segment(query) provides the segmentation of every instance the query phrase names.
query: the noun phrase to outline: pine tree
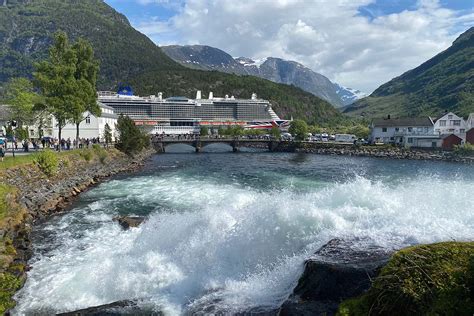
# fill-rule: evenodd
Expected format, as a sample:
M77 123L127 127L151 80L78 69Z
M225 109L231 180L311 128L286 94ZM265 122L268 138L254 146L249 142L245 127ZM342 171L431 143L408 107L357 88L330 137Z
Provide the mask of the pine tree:
M135 124L133 120L129 117L121 114L118 119L116 128L118 133L118 138L116 147L123 152L129 155L133 155L134 153L139 152L143 149L149 146L150 142L149 136L142 132Z
M108 123L106 123L104 129L104 135L103 135L107 148L112 141L112 131Z

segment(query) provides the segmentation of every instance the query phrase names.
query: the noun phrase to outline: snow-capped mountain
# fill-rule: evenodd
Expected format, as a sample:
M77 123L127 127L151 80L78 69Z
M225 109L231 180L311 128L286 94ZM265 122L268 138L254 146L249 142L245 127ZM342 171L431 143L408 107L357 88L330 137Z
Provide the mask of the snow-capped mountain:
M164 52L170 57L176 61L187 67L206 70L214 70L241 75L251 75L263 78L274 82L287 84L296 86L321 98L329 102L335 107L340 108L350 104L365 94L357 90L346 88L332 82L326 77L312 70L297 62L271 57L255 60L245 57L233 57L227 53L219 49L208 46L200 45L184 46L175 45L161 47Z
M345 106L349 105L360 99L364 98L364 97L368 96L368 94L355 89L345 87L339 84L335 83L334 84L337 95L339 96Z

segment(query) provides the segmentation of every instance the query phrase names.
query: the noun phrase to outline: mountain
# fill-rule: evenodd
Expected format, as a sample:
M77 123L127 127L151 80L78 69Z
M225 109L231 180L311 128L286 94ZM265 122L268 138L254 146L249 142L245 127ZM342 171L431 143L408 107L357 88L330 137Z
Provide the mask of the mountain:
M334 86L337 94L342 101L345 107L346 106L353 104L354 102L367 96L367 94L359 90L345 87L334 82Z
M227 53L217 48L203 45L189 45L185 46L173 45L171 46L162 46L163 51L170 57L184 66L195 69L208 70L214 70L241 75L251 75L270 80L274 82L287 84L296 86L321 98L329 102L338 108L351 104L358 99L361 93L354 90L345 88L332 82L324 76L315 72L301 64L296 62L270 57L260 60L255 61L246 57L242 57L234 58Z
M274 109L281 117L306 119L310 123L326 124L342 120L342 115L327 102L298 88L248 76L238 76L230 74L190 69L182 66L171 59L147 37L133 28L125 16L117 12L102 0L0 0L0 88L9 78L21 76L31 77L34 62L46 57L54 33L59 30L65 31L72 40L83 37L90 41L100 62L100 70L98 88L104 90L115 89L120 83L131 84L138 94L156 94L159 90L166 96L181 95L194 98L197 89L205 92L213 90L215 96L231 95L248 98L255 91L259 97L268 99L272 102Z
M474 26L456 39L451 47L437 55L421 65L384 84L377 89L368 97L360 100L347 108L345 112L350 115L362 115L368 117L383 117L389 114L399 116L438 115L448 110L467 117L469 113L474 112Z

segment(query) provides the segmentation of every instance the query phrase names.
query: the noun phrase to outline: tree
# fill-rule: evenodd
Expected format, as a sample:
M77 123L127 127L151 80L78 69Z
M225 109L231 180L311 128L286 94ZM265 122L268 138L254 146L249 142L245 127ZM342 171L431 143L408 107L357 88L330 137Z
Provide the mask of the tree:
M135 153L140 151L149 146L150 142L149 136L141 131L135 124L133 120L129 117L121 114L118 119L116 128L118 133L118 138L117 142L116 147L123 152L129 155L133 155Z
M107 148L112 141L112 131L108 123L106 123L104 129L104 135L103 135Z
M305 139L308 132L308 126L306 122L302 120L297 119L292 121L290 126L289 131L295 138L297 140L301 141Z
M83 39L79 39L72 47L76 57L76 64L74 77L77 82L78 89L76 92L78 95L80 101L72 109L72 116L71 121L76 127L76 144L79 144L79 135L80 123L86 119L83 112L87 112L97 117L101 115L101 110L97 102L97 94L96 89L97 75L99 68L98 61L94 59L94 52L90 43Z
M33 123L34 119L34 106L39 100L39 96L34 91L33 85L31 81L26 78L12 78L8 83L5 90L5 97L6 101L10 106L11 111L11 115L10 119L17 121L19 127Z
M53 45L49 51L49 58L35 65L36 70L34 74L36 84L43 96L46 109L53 115L56 120L59 131L58 136L61 141L62 129L73 116L73 109L78 107L82 102L78 93L79 86L75 77L77 58L75 53L69 44L67 36L64 32L59 32L55 34L55 39ZM61 145L58 149L61 150Z
M281 132L279 128L275 126L273 126L270 131L270 135L276 139L280 139L281 135Z
M204 126L203 125L200 129L200 135L203 136L207 136L209 135L209 131L208 127Z

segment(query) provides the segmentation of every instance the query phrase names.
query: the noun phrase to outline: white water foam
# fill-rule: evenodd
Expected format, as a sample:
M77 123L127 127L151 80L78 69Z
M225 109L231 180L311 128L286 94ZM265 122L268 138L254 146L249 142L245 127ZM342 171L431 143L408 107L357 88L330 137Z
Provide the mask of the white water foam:
M212 304L230 312L256 307L277 307L289 294L302 271L304 259L333 237L369 237L382 246L396 248L411 244L450 240L469 240L474 236L474 216L472 198L474 183L463 180L443 180L424 175L410 180L387 184L358 177L345 183L333 183L304 192L295 192L291 190L258 191L236 184L219 184L215 182L175 175L168 177L144 177L106 183L87 193L88 199L105 195L106 199L64 215L58 223L51 224L47 229L56 229L60 242L54 250L35 258L25 286L17 297L20 301L13 314L64 312L125 299L142 299L144 304L171 315L180 315L190 308ZM131 199L135 201L166 203L168 208L158 207L141 227L123 231L111 220L117 211L117 201Z

